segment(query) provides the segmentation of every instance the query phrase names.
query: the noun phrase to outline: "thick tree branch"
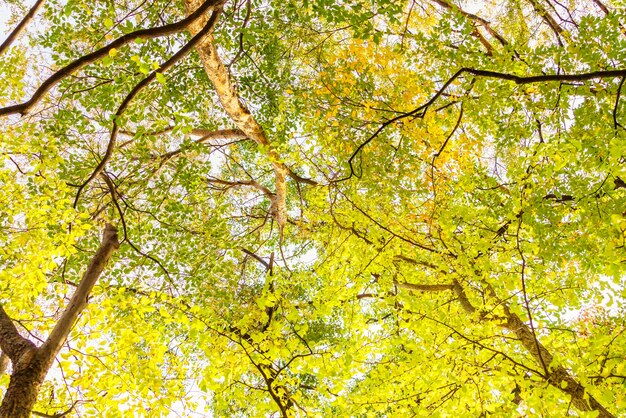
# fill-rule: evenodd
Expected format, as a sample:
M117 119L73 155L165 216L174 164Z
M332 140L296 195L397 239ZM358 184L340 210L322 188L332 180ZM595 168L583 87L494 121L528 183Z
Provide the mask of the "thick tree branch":
M274 149L261 125L257 122L247 107L242 103L228 71L224 65L211 38L207 38L206 42L198 45L197 50L207 74L215 89L222 106L238 128L242 130L246 135L257 143L262 151L268 158L272 164L275 176L275 217L281 236L287 219L286 210L286 176L290 176L296 181L309 184L317 184L312 181L298 176L284 164L278 152ZM195 10L198 1L192 0L186 0L186 5L188 12ZM201 25L201 21L193 23L189 27L191 32L196 33Z
M107 224L104 231L101 245L93 257L87 269L83 275L68 305L48 337L40 349L40 356L44 363L51 363L69 334L80 313L84 310L87 305L87 299L93 287L100 276L112 255L117 249L119 245L117 229L112 224Z
M276 207L275 218L281 232L281 234L286 222L286 176L288 171L282 162L277 152L272 148L264 130L258 123L250 112L242 103L226 69L218 55L217 50L212 42L208 42L198 48L200 56L209 78L213 84L224 108L235 124L249 137L255 141L266 154L270 160L274 170L276 193Z
M600 418L615 418L610 412L592 396L586 392L585 387L573 377L569 373L563 366L553 365L554 357L539 341L536 337L533 329L516 314L511 311L507 303L499 298L491 286L487 284L487 290L503 309L505 314L506 322L503 326L514 334L523 346L543 369L546 374L542 377L549 383L556 388L571 396L572 404L582 411L597 411ZM428 291L433 292L451 290L456 293L461 305L468 314L475 314L476 308L470 303L462 285L455 279L452 284L444 285L423 285L404 283L394 283L399 287L411 290ZM483 315L480 320L486 320Z
M0 56L4 53L21 33L30 22L40 7L44 2L44 0L37 0L28 12L16 27L8 36L5 40L0 46Z
M0 116L15 114L27 115L43 96L62 80L82 68L98 60L107 56L111 50L117 49L138 39L150 39L165 36L185 30L190 24L196 20L212 7L219 3L220 0L207 0L200 5L197 9L186 18L174 23L158 27L138 30L124 35L105 46L74 61L56 72L44 81L31 97L30 99L23 103L0 108Z
M2 350L2 354L8 356L15 368L18 363L19 365L21 357L35 349L36 349L36 345L24 337L20 335L11 318L7 314L3 307L0 305L0 349Z
M101 245L96 252L63 314L42 346L38 348L31 342L19 335L12 322L0 306L0 347L11 359L13 366L10 382L0 406L0 418L30 418L40 388L51 365L81 312L86 308L88 296L111 256L119 245L116 228L111 225L106 225Z
M201 137L193 142L198 143L203 143L215 140L225 139L228 140L245 139L247 138L241 130L237 129L223 129L213 130L198 128L194 128L188 134ZM118 148L122 148L126 147L134 142L137 132L133 132L120 129L118 133L120 135L134 137L118 145ZM167 128L153 132L146 132L142 135L149 136L159 136L164 135L173 131L175 127L169 127Z
M564 46L561 39L561 35L564 30L539 2L538 0L528 0L532 5L535 10L541 17L554 33L558 42L560 46Z
M205 36L209 34L217 20L220 13L220 8L212 13L210 18L201 30L175 54L146 77L135 86L120 105L117 110L113 118L113 127L105 153L101 161L83 184L78 188L74 202L74 207L76 207L82 191L88 184L102 172L112 155L115 148L116 141L119 130L118 122L120 117L128 107L132 101L140 91L156 79L157 74L165 72L169 69L177 62L186 56Z
M598 418L614 418L614 415L610 412L592 396L586 392L585 387L573 377L569 373L563 366L557 366L553 364L554 357L535 337L531 329L525 322L521 320L517 314L511 312L507 304L503 302L499 305L503 307L507 320L505 327L514 333L520 342L524 347L533 357L538 364L544 363L548 365L549 370L549 374L544 377L551 385L567 394L571 396L572 404L581 411L599 411Z
M233 143L233 141L245 140L249 138L239 129L229 129L225 130L210 131L206 130L196 130L192 131L192 134L197 134L196 132L205 131L200 138L194 141L195 144L201 144L210 142L223 140L232 141L228 143ZM181 147L179 149L165 153L158 157L164 162L169 159L178 155L184 151ZM227 143L223 144L211 144L214 145L220 145L218 146L229 144Z
M605 14L606 15L608 16L610 13L609 9L599 0L592 0Z

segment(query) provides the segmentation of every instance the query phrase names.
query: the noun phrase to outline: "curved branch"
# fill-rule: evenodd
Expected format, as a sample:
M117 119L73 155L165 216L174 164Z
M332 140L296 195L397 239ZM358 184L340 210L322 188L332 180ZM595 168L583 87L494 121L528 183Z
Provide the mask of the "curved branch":
M74 401L73 403L66 411L60 412L53 414L48 414L36 411L32 411L32 415L45 418L61 418L69 414L74 410L76 406L81 401Z
M357 148L352 154L348 161L350 172L347 176L332 182L340 182L348 180L354 176L358 177L354 168L354 160L361 150L380 134L386 127L403 119L410 117L422 117L432 104L436 102L453 82L465 74L473 75L478 77L491 78L510 81L520 85L556 81L562 82L585 81L601 78L609 78L626 77L626 69L617 70L593 71L587 73L575 74L554 74L530 76L520 76L512 74L488 70L475 69L465 67L460 69L442 85L442 87L425 103L410 111L397 116L382 123L379 128L362 143Z
M150 39L164 36L183 31L192 23L196 20L212 7L218 4L220 0L206 0L197 10L186 18L174 23L152 28L138 30L124 35L105 46L74 61L61 69L45 80L33 94L30 99L23 103L0 108L0 117L13 114L17 114L26 115L46 93L62 80L87 65L107 56L111 50L119 48L138 39Z
M103 158L85 182L78 188L74 202L74 207L76 207L82 191L90 182L100 174L113 154L119 129L118 120L139 92L157 78L157 74L165 72L177 62L186 56L213 28L220 13L219 8L212 13L211 17L203 28L173 56L146 77L135 86L120 105L113 118L113 127L104 157Z

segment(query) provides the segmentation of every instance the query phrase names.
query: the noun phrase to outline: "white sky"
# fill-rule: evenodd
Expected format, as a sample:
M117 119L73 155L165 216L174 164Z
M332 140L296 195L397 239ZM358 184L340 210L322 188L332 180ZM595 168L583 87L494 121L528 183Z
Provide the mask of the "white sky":
M6 4L2 3L4 4L0 4L0 39L3 41L6 36L11 29L7 25L7 20L11 17L11 13L9 8Z

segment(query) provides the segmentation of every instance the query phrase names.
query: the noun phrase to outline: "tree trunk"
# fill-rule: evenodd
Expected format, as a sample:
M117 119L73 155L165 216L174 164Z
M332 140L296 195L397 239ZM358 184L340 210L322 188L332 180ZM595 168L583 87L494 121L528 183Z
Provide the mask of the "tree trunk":
M0 417L5 418L29 418L36 402L39 389L45 378L47 370L39 360L34 351L30 361L17 370L14 370L11 376L9 386L6 392L0 408Z
M0 304L0 348L11 360L13 367L9 385L0 406L0 418L26 418L30 417L38 395L39 390L55 357L66 340L78 317L87 305L87 299L96 282L100 276L113 253L119 246L116 228L111 225L107 225L104 231L101 245L94 255L68 305L45 342L39 348L26 338L20 335L11 319Z

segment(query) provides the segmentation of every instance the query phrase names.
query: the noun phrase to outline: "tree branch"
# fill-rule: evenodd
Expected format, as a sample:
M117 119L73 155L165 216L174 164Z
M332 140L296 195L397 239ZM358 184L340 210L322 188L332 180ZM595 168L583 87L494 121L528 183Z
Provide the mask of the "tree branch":
M213 178L207 178L206 181L211 184L220 184L226 186L224 189L235 187L249 186L257 189L263 192L270 200L274 201L276 195L266 187L261 184L255 180L226 181L221 179Z
M609 9L599 0L592 0L605 14L606 15L608 16L610 13Z
M36 350L36 345L26 338L20 335L11 318L7 314L3 307L0 304L0 349L2 350L2 354L8 356L15 368L25 354Z
M503 46L509 45L505 38L501 35L491 26L490 22L479 16L468 12L453 4L452 4L445 0L431 0L436 3L442 7L449 10L455 11L466 17L479 25L483 26L488 33L496 39ZM485 45L488 49L489 51L489 46Z
M437 285L419 284L405 283L394 281L394 285L395 285L399 288L424 292L437 292L451 290L455 289L453 284L435 284Z
M486 284L488 292L504 310L506 321L503 327L514 333L522 345L532 356L537 363L542 366L545 374L543 378L554 387L571 396L572 402L580 411L598 411L601 418L615 418L610 412L592 396L587 393L583 385L570 375L568 371L562 366L553 365L554 356L538 340L532 328L511 311L507 303L497 296L492 286ZM468 314L474 314L477 310L470 302L461 284L455 278L452 284L446 285L417 285L406 283L394 283L399 287L411 290L430 291L440 291L451 290L456 293L461 305Z
M187 55L213 28L220 13L220 8L212 13L210 18L205 25L197 34L169 59L146 77L135 86L120 105L113 118L113 127L104 156L92 173L82 185L78 188L73 206L76 207L82 191L90 182L100 174L113 154L119 129L118 120L138 93L156 79L157 74L165 72L177 62Z
M287 220L286 209L286 176L289 176L300 182L311 184L315 182L299 177L283 163L278 153L272 146L263 128L255 119L248 108L242 103L228 71L224 65L212 40L209 38L205 43L198 45L197 49L208 77L215 88L218 97L224 109L238 128L242 130L246 135L257 143L262 152L267 156L271 163L275 174L276 201L274 217L278 225L281 237ZM191 0L186 0L185 4L189 12L195 9L197 1ZM196 34L202 22L195 22L189 26L191 32Z
M100 276L113 253L119 246L117 230L113 225L107 224L104 231L101 245L93 257L87 269L83 275L68 305L50 334L39 350L40 352L40 358L44 364L49 365L57 354L70 332L80 313L84 310L87 305L87 299L93 287Z
M201 144L217 140L230 140L232 141L249 139L244 132L238 129L231 129L212 131L198 129L191 132L196 135L196 132L204 132L200 138L194 141L195 144ZM162 154L159 157L163 162L183 152L182 148Z
M70 408L65 411L56 413L54 414L48 414L36 411L32 411L32 414L39 417L48 418L61 418L71 413L80 401L74 401L74 402L70 407Z
M560 46L564 46L561 39L561 35L564 30L556 21L545 9L537 0L528 0L532 5L535 10L541 17L550 28L556 36L557 41Z
M564 82L579 81L584 81L601 78L609 78L626 77L626 69L617 70L593 71L587 73L575 74L554 74L531 76L520 76L512 74L464 67L460 69L442 85L442 87L425 103L410 111L397 116L382 123L379 128L362 143L354 151L348 161L350 171L348 175L332 182L342 182L348 180L353 176L358 176L355 171L353 161L360 152L366 146L382 132L388 126L406 118L413 117L422 117L432 104L436 102L453 82L465 74L473 75L478 77L491 78L515 82L520 85L556 81Z
M43 4L44 0L37 0L28 12L16 27L8 36L5 40L0 46L0 55L4 54L5 52L17 38L33 18L35 14L42 4Z
M152 28L138 30L124 35L105 46L74 61L61 69L45 80L33 94L30 99L23 103L0 108L0 117L13 114L17 114L26 115L45 94L63 79L89 64L107 56L111 50L119 48L138 39L150 39L165 36L185 30L190 24L194 22L210 8L218 4L220 0L206 0L191 14L186 18L174 23Z
M265 267L268 272L271 268L270 264L261 257L249 250L243 247L239 248L246 254L252 257L260 263Z

